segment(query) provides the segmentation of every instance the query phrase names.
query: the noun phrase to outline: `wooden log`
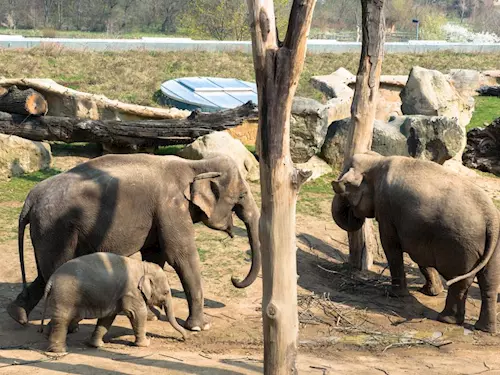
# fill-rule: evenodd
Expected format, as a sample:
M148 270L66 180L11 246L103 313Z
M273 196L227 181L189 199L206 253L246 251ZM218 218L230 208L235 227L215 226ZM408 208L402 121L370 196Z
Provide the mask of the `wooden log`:
M351 124L348 137L348 146L345 153L344 167L348 164L352 155L370 150L372 142L374 122L375 118L383 56L383 49L385 26L385 21L383 13L384 0L361 0L362 8L362 47L359 67L356 79L355 90L351 111ZM350 254L348 262L358 270L367 270L371 268L373 261L372 249L367 246L373 241L366 242L366 238L372 238L373 224L367 223L358 231L348 233Z
M260 164L262 201L259 236L261 244L262 258L263 292L262 307L264 342L264 375L288 375L297 373L296 364L298 330L296 248L295 219L297 197L301 184L310 176L312 172L295 169L290 154L290 122L292 102L303 67L306 50L306 42L316 0L293 0L287 32L284 41L278 45L275 23L273 0L247 0L250 14L253 56L258 91L259 111Z
M36 91L32 89L20 90L16 85L10 87L6 90L0 91L0 111L24 115L33 115L37 116L46 114L48 110L48 104L44 97Z
M500 86L481 86L480 88L476 90L480 95L485 96L495 96L500 97Z
M109 120L94 120L52 116L30 117L0 112L0 133L18 136L37 141L60 141L68 143L77 142L90 142L105 143L119 146L153 147L155 146L190 143L200 136L240 125L244 120L257 117L257 108L251 101L237 108L219 112L209 113L192 112L188 118L182 119L150 120L123 121Z

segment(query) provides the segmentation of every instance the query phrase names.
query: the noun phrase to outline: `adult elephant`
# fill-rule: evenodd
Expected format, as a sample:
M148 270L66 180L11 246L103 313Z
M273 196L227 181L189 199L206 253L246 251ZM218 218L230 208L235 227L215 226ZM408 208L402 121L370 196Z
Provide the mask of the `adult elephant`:
M381 242L390 267L393 291L397 294L408 294L403 262L403 250L421 267L428 284L436 284L439 280L433 280L436 269L448 282L449 288L444 310L438 316L439 321L460 324L464 322L467 291L477 275L482 300L480 316L474 327L487 332L496 332L497 291L500 281L500 243L499 238L500 224L499 213L492 201L483 190L473 183L435 163L398 156L385 157L373 152L355 155L338 180L331 183L336 194L332 204L332 214L336 223L345 231L355 231L361 228L365 218L376 218L379 224Z
M255 282L261 266L260 245L258 234L259 211L248 185L241 175L235 162L227 156L217 156L202 160L188 160L173 156L156 156L144 154L129 155L107 155L93 159L66 172L43 181L33 188L28 195L19 218L19 252L24 289L8 307L9 315L21 324L27 324L29 314L42 297L46 282L54 271L65 262L76 257L95 252L109 252L129 256L140 251L144 260L156 263L163 267L166 261L175 269L181 280L189 306L189 314L184 327L196 331L210 328L203 314L203 296L199 260L194 238L194 224L201 221L210 228L226 232L232 236L233 212L245 223L252 252L252 266L244 280L231 279L236 288L245 288ZM25 228L28 222L39 276L27 287L25 274L23 245Z

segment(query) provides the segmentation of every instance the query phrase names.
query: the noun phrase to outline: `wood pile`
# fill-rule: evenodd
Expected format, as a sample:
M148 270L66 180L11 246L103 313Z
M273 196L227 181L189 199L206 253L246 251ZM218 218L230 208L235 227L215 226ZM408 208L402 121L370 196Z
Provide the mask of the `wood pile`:
M172 118L148 119L141 118L128 120L110 119L103 120L64 116L47 116L49 105L43 94L29 87L19 88L15 85L7 87L0 86L0 133L17 136L35 141L60 141L68 143L77 142L90 142L101 143L135 150L165 145L192 143L196 138L215 131L220 131L237 126L248 120L257 120L257 108L251 101L234 109L213 113L202 113L195 111L188 116L172 116Z
M485 128L474 128L467 133L467 145L463 155L463 161L465 166L494 174L500 177L500 116Z

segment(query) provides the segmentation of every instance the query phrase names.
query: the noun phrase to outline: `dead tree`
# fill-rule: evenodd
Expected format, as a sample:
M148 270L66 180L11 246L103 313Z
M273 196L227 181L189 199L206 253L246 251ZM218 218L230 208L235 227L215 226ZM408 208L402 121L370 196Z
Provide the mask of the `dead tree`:
M264 373L276 375L292 374L296 373L295 365L297 349L298 328L295 218L297 194L302 183L310 176L310 172L295 169L290 156L289 128L292 102L303 67L306 50L306 42L316 0L293 0L287 33L281 47L277 45L273 0L247 0L250 15L254 64L258 91L259 110L260 165L261 177L262 207L259 231L262 251L263 297L262 306L264 338Z
M214 131L220 131L237 126L246 120L257 117L257 110L252 102L248 102L237 108L211 113L192 112L189 117L181 119L147 120L133 120L127 121L82 119L71 117L45 116L38 117L12 114L0 112L0 133L18 136L37 141L60 141L68 143L77 142L89 142L104 143L124 147L144 147L190 143L200 136L208 134Z
M382 63L385 26L383 11L384 0L361 0L362 8L362 47L359 67L356 79L355 90L351 111L351 123L345 157L344 166L348 163L352 155L371 150L374 123ZM350 252L349 261L356 269L365 270L371 267L373 260L372 252L368 245L373 244L373 228L371 222L367 221L363 228L356 232L349 232L349 246Z

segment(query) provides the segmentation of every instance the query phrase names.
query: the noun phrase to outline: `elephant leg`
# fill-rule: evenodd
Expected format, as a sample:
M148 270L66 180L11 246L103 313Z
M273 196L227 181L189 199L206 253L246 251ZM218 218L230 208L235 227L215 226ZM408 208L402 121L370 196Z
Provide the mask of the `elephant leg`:
M403 297L409 295L407 287L406 277L404 268L403 255L400 244L399 243L397 234L394 230L390 230L382 224L380 226L381 243L389 265L391 276L392 285L391 286L391 295L398 297Z
M166 261L164 252L161 252L157 247L149 248L141 249L141 256L143 261L145 261L157 264L162 268L164 267ZM147 320L150 321L154 321L158 320L161 314L157 309L152 306L149 306Z
M81 319L79 318L73 318L75 319L71 320L68 326L68 329L67 333L70 334L75 333L79 331L79 323ZM53 324L53 319L51 319L47 326L48 330L48 332L51 332Z
M31 312L42 298L44 294L44 291L46 283L40 275L40 272L35 280L30 284L17 296L15 300L8 305L7 310L8 313L14 320L23 325L27 324L29 315Z
M66 352L66 340L68 329L69 324L71 321L71 319L66 317L54 317L51 321L52 324L49 336L49 345L47 351L49 352L62 353Z
M473 281L474 277L471 277L466 279L459 281L453 284L449 287L444 310L440 313L438 315L437 319L442 322L452 324L463 324L465 317L465 307L467 296L468 290Z
M478 283L480 288L481 296L481 308L479 318L474 327L479 330L491 333L496 333L496 329L497 303L499 282L498 278L500 265L496 255L494 255L495 258L491 259L489 263L477 274Z
M146 336L147 309L146 303L141 305L142 306L137 306L128 316L134 332L135 336L135 345L141 347L146 347L150 345L150 340Z
M180 219L176 217L172 225L164 224L161 227L162 249L164 249L167 262L176 270L182 284L188 304L189 310L189 315L184 324L185 328L194 331L209 330L210 324L204 315L203 308L204 299L203 294L199 257L194 239L195 235L191 220L190 219L183 222L183 230L179 230L179 223Z
M424 267L418 266L421 272L425 278L426 282L425 284L419 291L424 294L430 296L436 296L440 294L444 290L440 276L436 269L432 267Z
M104 335L108 332L112 324L116 317L116 313L112 315L98 319L96 326L91 338L88 342L89 346L97 348L102 346L104 344L103 339Z

